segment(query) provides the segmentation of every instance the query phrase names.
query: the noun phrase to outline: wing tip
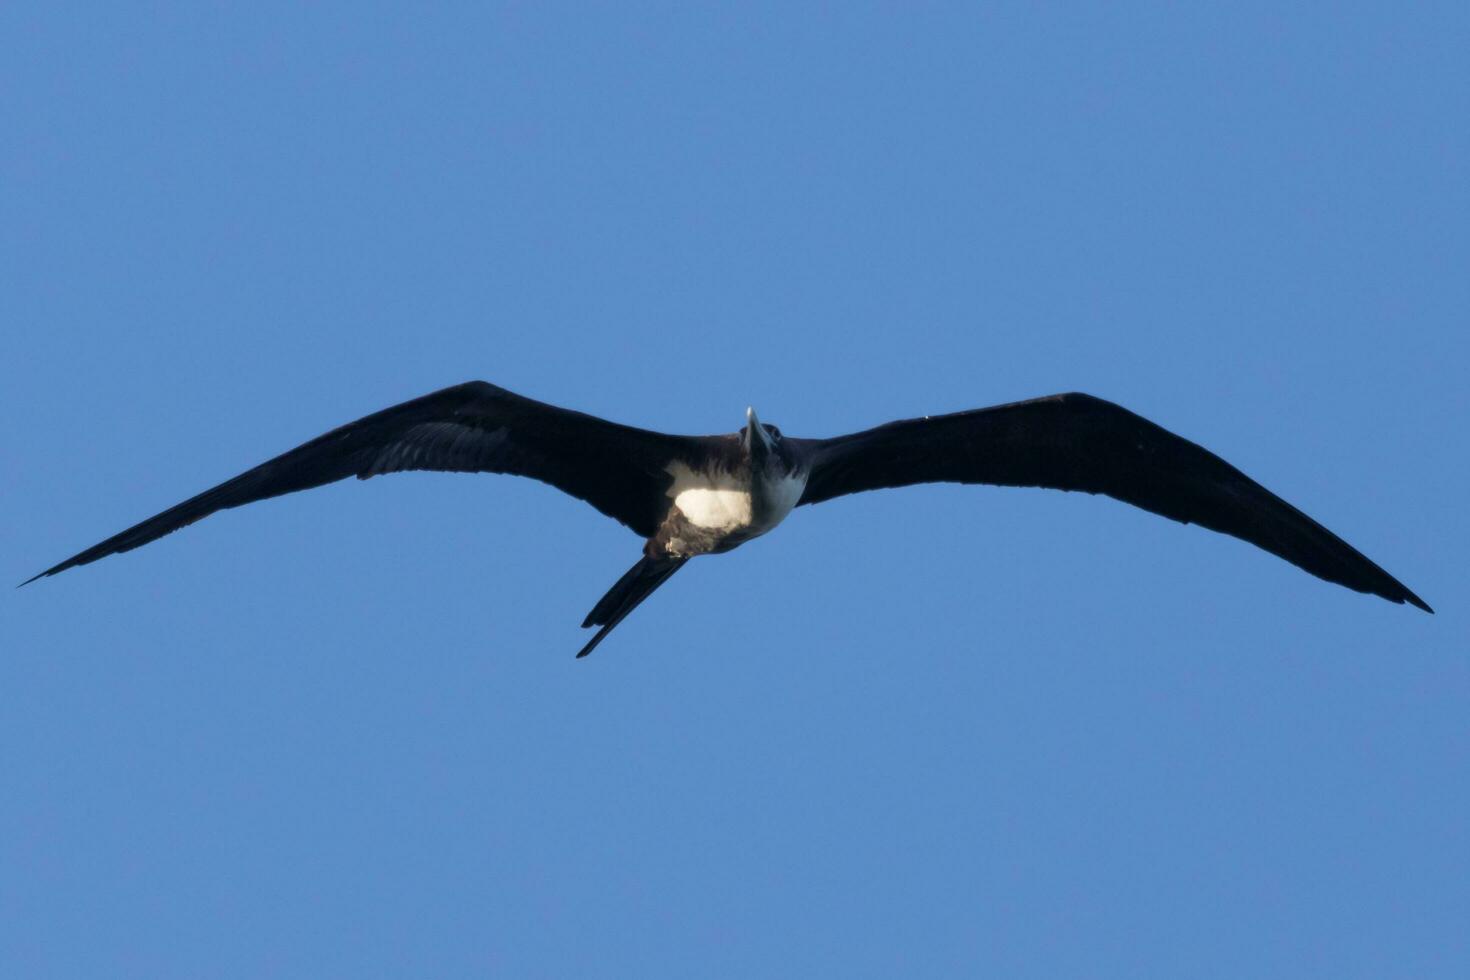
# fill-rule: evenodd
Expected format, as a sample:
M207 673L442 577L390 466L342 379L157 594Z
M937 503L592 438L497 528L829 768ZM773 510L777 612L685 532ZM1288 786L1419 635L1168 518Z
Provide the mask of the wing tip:
M51 576L64 569L64 566L57 566L39 573L18 584L15 588L20 589L42 578Z
M1436 611L1423 600L1409 590L1404 589L1404 594L1396 601L1405 602L1418 608L1429 614L1434 615Z

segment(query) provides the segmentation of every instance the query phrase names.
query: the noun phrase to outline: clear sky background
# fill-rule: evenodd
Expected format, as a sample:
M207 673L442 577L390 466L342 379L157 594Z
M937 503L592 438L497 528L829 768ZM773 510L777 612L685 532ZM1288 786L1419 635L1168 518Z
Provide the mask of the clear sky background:
M155 544L0 598L0 976L579 976L1470 977L1470 573L1466 573L1470 338L1470 10L1465 4L733 5L64 5L0 5L0 366L3 569L13 582L280 451L367 412L473 377L627 423L682 432L732 432L749 404L789 433L814 436L1077 388L1118 401L1219 453L1348 539L1439 609L1436 617L1328 585L1250 546L1101 499L1039 491L937 486L855 497L799 512L774 535L678 576L583 662L580 618L637 556L640 541L587 506L528 480L424 473L337 485L219 515Z

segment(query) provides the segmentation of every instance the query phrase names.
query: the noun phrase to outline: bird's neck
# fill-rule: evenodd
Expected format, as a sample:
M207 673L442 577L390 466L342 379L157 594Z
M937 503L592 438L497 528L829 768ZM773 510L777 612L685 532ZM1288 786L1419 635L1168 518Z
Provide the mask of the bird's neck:
M752 514L755 524L770 528L779 523L790 513L800 498L806 482L806 473L788 471L779 460L769 459L762 464L753 462L750 468L750 487Z

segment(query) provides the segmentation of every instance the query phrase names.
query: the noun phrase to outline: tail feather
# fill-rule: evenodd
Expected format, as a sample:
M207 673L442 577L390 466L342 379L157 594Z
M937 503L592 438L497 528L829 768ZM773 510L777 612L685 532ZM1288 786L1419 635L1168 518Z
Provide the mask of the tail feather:
M585 657L600 643L602 639L644 600L687 562L688 558L644 557L624 574L597 603L582 624L584 629L598 624L601 628L576 656Z

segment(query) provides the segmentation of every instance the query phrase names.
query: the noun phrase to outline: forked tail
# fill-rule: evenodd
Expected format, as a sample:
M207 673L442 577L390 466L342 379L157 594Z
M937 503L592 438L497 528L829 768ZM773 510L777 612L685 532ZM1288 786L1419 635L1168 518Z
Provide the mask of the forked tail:
M624 574L598 602L582 624L584 629L598 624L601 628L576 656L585 657L600 643L602 639L644 600L687 562L688 558L644 557Z

